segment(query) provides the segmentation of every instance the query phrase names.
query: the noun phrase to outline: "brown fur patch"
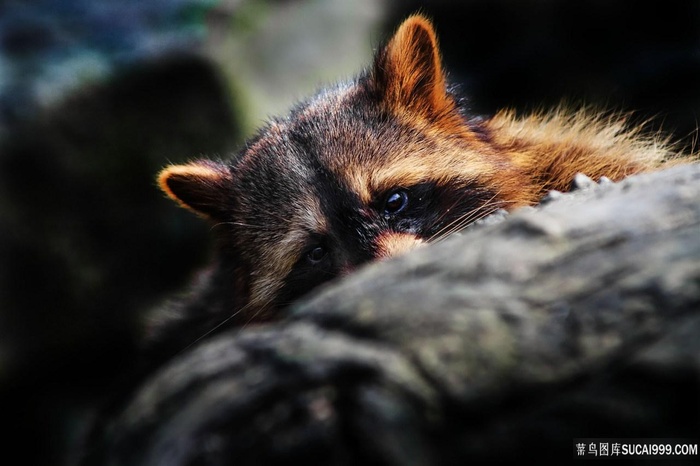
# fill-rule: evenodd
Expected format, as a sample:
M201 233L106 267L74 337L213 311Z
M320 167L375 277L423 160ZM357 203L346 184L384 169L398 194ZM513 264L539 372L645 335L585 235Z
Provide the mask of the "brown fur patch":
M485 123L497 150L507 154L513 165L527 177L520 181L521 189L531 191L531 203L537 202L543 194L552 189L567 191L575 174L581 172L596 180L604 176L616 181L633 174L657 169L679 163L683 160L673 149L666 138L660 135L644 135L641 128L629 128L623 115L613 115L607 116L589 109L573 112L561 108L545 113L535 113L520 118L512 111L502 111Z
M400 153L396 161L383 167L378 167L368 175L369 191L379 193L398 187L406 187L425 182L429 182L440 185L452 180L456 177L466 180L471 180L483 177L488 177L494 170L494 165L487 158L473 150L463 151L446 141L436 141L440 147L435 148L439 153L439 157L418 147L412 147L412 145L397 149Z

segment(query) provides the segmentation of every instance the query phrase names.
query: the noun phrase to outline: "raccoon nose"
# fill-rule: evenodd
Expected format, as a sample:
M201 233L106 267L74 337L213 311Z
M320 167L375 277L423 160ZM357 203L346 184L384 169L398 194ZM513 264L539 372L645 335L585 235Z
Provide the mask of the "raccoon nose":
M376 259L383 259L396 256L417 248L425 242L412 234L406 233L385 232L379 235L375 240L376 254Z

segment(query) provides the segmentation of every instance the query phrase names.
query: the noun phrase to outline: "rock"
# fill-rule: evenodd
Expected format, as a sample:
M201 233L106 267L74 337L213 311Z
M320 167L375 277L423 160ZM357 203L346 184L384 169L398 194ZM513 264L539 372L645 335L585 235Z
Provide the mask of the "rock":
M42 0L30 2L4 2L0 20L0 297L0 408L14 423L6 445L21 448L28 438L41 447L14 453L26 464L63 464L71 443L81 435L95 405L133 364L138 329L136 322L143 312L184 284L195 266L204 262L208 229L186 213L173 210L155 185L154 176L167 162L182 161L201 153L226 153L240 137L239 117L230 108L231 96L214 65L196 50L199 38L197 12L204 2L193 0L168 0L156 2L67 0Z
M464 464L494 461L552 458L563 462L572 457L574 438L697 438L700 431L700 338L700 165L688 165L653 174L634 176L620 183L576 191L537 209L516 212L499 222L472 227L460 235L390 261L373 264L346 279L325 287L296 306L284 322L230 331L192 348L154 374L108 419L85 464L375 464L398 465ZM696 459L683 457L681 464L692 464Z

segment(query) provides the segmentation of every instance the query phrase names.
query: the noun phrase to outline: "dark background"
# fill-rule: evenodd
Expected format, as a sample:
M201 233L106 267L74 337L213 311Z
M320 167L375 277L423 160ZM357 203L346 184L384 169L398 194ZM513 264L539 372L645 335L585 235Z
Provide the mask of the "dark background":
M258 122L242 70L235 54L221 53L221 45L241 37L255 44L265 44L276 32L268 19L280 10L319 8L318 15L304 13L305 21L342 21L343 16L329 14L338 2L281 1L205 2L35 1L0 4L0 409L11 433L7 445L30 445L18 452L23 464L60 464L74 459L77 442L88 428L96 405L117 386L134 362L142 315L186 285L194 270L206 262L209 229L186 212L177 209L159 193L152 179L163 165L201 155L218 155L233 151ZM694 145L700 99L700 2L675 0L648 2L613 0L515 0L447 1L377 1L372 14L351 16L376 32L361 43L368 62L372 50L410 12L421 11L434 18L450 78L460 83L475 112L488 114L506 106L524 110L556 105L563 100L635 112L639 121L650 121L650 130L663 129L687 147ZM331 75L323 57L312 50L303 64L308 82ZM95 77L67 87L58 84L96 68ZM333 54L344 55L343 42L333 44ZM302 32L308 28L301 22L287 25ZM270 60L286 63L272 53ZM310 40L325 41L324 34Z
M664 130L687 142L692 142L697 127L700 104L700 2L673 0L661 2L618 0L554 1L514 1L504 0L456 2L444 1L424 2L409 0L389 16L389 24L395 24L407 11L424 10L434 19L438 27L446 65L457 82L463 83L476 111L489 113L501 108L536 109L556 105L565 100L573 105L584 103L611 109L636 112L641 122L653 118L655 128Z

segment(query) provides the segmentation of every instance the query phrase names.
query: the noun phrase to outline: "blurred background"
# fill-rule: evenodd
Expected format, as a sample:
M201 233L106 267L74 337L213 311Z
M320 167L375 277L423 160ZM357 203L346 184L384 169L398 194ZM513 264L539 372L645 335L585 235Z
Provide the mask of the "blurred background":
M700 107L700 1L563 0L357 0L5 0L0 3L0 410L11 434L5 437L8 457L17 452L22 464L71 464L98 405L118 385L133 363L142 315L184 287L196 269L206 263L209 243L208 226L162 197L153 180L160 167L202 155L217 156L233 152L269 115L279 114L321 84L350 78L370 62L373 52L406 15L419 10L435 20L450 80L460 83L475 113L489 114L504 106L524 110L556 105L562 100L636 112L639 121L650 121L650 130L663 129L687 147L693 146Z

